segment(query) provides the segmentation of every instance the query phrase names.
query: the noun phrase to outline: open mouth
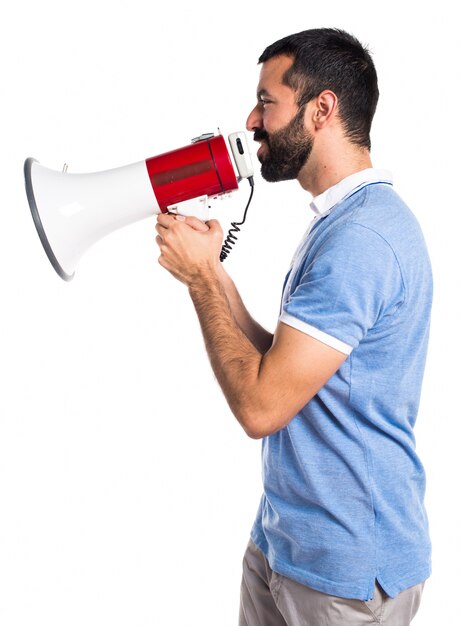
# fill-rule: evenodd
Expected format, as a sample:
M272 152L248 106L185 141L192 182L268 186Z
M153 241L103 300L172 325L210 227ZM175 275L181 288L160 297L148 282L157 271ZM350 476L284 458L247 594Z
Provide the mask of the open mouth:
M268 150L266 142L262 140L260 140L260 146L258 149L256 154L259 159L260 159L261 155Z

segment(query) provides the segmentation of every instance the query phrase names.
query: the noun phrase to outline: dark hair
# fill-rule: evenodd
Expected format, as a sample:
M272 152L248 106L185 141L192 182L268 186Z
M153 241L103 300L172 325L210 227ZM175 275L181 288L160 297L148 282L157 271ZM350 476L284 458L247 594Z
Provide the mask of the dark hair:
M379 96L376 70L369 51L353 36L343 30L332 28L322 28L306 30L283 38L268 46L258 60L260 64L273 57L284 55L293 57L294 63L284 76L282 81L298 93L297 100L300 108L324 90L329 89L337 95L339 114L347 136L352 143L370 149L370 131Z

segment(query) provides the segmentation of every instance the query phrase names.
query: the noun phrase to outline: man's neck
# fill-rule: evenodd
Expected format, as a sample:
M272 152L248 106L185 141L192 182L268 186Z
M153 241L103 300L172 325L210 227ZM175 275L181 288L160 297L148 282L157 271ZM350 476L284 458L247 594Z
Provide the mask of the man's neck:
M350 145L343 149L342 145L340 150L332 150L326 155L318 154L312 155L298 177L299 182L303 188L311 193L314 197L318 195L339 182L348 176L364 169L371 168L372 166L369 150Z

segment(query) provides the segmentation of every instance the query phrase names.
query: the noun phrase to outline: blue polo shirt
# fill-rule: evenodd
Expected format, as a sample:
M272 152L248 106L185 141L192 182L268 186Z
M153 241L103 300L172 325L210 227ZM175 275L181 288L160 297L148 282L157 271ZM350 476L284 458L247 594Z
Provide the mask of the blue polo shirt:
M348 355L343 365L286 427L261 441L264 491L251 537L266 556L273 571L327 594L364 600L371 599L376 579L390 597L430 576L430 543L424 503L425 473L416 452L414 434L427 347L432 296L432 277L429 259L421 230L414 216L394 190L386 172L370 169L355 173L313 200L312 207L317 215L297 251L285 284L280 320Z

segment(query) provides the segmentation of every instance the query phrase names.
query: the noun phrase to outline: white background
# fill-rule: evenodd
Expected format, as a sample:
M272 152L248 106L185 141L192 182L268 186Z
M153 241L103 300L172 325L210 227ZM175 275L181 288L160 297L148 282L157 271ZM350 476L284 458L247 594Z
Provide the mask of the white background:
M241 559L260 496L260 443L247 439L229 411L208 365L199 330L186 290L158 265L153 219L140 222L107 237L84 255L72 283L61 282L46 258L31 219L24 190L22 166L28 155L58 171L66 161L73 172L91 172L128 164L189 143L191 137L220 128L224 134L241 129L254 102L258 75L257 58L267 44L285 35L318 25L346 28L371 47L379 74L381 97L372 135L374 166L392 169L397 189L414 210L424 230L432 259L436 285L431 344L417 429L418 448L428 475L427 503L434 546L434 573L427 586L416 626L452 625L459 582L458 439L459 266L458 235L459 48L459 25L452 2L291 2L153 2L20 0L3 10L0 25L0 270L1 274L0 381L0 626L234 626L237 620ZM266 184L257 171L255 197L244 232L226 264L253 315L272 331L276 323L281 282L294 247L309 221L309 196L294 183ZM218 209L224 228L240 215L249 191L244 187Z

